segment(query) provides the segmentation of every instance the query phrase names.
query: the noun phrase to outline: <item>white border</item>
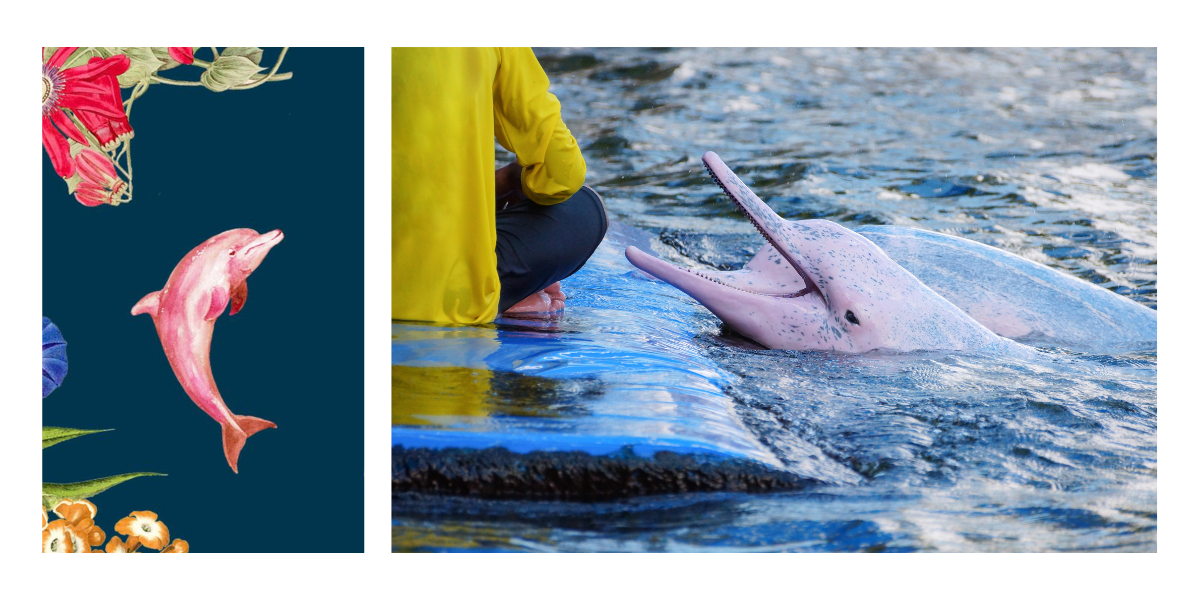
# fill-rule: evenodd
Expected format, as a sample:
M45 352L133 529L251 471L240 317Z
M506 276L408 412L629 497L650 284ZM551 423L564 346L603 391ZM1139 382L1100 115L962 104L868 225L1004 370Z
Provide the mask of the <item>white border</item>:
M41 458L34 441L41 410L34 386L32 345L41 308L41 153L34 150L34 122L23 84L0 96L6 114L0 246L4 269L0 375L5 428L0 515L12 524L4 551L5 590L24 598L36 593L100 594L110 592L192 597L300 594L309 597L365 592L404 597L592 597L805 595L974 597L1051 596L1153 597L1169 588L1184 589L1195 537L1196 475L1190 467L1196 417L1194 387L1188 378L1197 330L1189 311L1197 277L1185 260L1194 256L1196 193L1185 186L1196 158L1194 19L1170 3L1011 1L991 4L962 2L664 3L613 1L600 3L356 2L342 0L331 3L285 2L205 3L133 2L9 3L4 10L6 61L0 61L0 82L30 81L35 45L67 42L153 45L187 39L258 45L367 45L366 122L366 412L365 555L205 555L153 564L83 560L70 566L34 555L32 499L40 478ZM1160 442L1162 529L1158 555L1117 556L937 555L885 559L850 556L427 556L390 554L390 494L387 473L390 371L384 339L390 296L390 51L391 45L637 45L974 45L1134 45L1159 47L1161 148L1165 158L1159 183L1160 205L1160 312L1167 315L1162 332ZM271 527L309 526L318 538L322 529L357 522L356 506L341 514L313 515L311 524L275 523L266 511L246 515L264 550L271 549Z

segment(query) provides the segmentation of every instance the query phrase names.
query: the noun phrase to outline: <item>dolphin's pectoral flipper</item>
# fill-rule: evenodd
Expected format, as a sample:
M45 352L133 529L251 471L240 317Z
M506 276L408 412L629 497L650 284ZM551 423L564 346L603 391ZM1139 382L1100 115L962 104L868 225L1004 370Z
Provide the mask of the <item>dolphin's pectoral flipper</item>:
M158 310L161 291L156 291L147 294L135 304L131 311L131 315L137 315L147 313L154 315Z
M247 438L267 428L277 428L276 423L250 416L233 415L236 427L226 422L222 422L223 448L227 462L236 475L238 471L237 464L239 456Z
M246 281L244 280L232 288L231 300L232 304L230 314L231 316L239 312L245 303L248 291Z
M212 288L210 295L210 301L208 310L204 320L214 320L223 313L230 300L230 295L228 290L222 286Z

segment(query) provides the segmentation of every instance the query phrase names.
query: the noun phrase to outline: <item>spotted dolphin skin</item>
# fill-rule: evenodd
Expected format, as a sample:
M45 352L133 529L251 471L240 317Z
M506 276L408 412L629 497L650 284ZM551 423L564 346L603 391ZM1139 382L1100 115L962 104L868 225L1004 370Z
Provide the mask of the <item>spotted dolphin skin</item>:
M233 414L228 408L218 390L211 371L210 347L216 319L230 306L230 315L236 314L244 305L247 295L246 278L258 267L269 251L283 239L282 231L276 230L261 235L251 229L233 229L208 239L185 256L173 270L164 288L146 295L131 310L132 315L147 313L151 316L172 369L183 388L196 405L221 425L224 454L231 469L236 473L238 458L247 438L264 429L277 427L273 422L253 417Z
M718 184L769 242L742 270L728 272L692 270L672 265L630 246L625 255L633 265L683 291L705 306L736 332L772 349L819 350L858 354L874 350L905 352L920 350L986 350L1009 351L1024 347L998 336L916 278L865 237L827 220L788 221L778 216L743 183L713 152L707 152L701 159Z

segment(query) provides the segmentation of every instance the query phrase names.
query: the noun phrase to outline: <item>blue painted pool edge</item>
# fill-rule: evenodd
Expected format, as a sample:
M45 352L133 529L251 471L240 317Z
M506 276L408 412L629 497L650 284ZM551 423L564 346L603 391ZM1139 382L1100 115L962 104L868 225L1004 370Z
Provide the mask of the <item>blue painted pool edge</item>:
M597 456L606 456L631 451L638 457L653 458L656 453L663 451L722 459L749 460L782 470L782 464L775 462L767 462L754 457L733 453L701 441L672 439L666 440L618 436L512 433L433 430L401 426L393 426L392 431L392 447L423 448L438 450L455 448L480 450L500 447L521 455L536 451L547 452L583 452Z

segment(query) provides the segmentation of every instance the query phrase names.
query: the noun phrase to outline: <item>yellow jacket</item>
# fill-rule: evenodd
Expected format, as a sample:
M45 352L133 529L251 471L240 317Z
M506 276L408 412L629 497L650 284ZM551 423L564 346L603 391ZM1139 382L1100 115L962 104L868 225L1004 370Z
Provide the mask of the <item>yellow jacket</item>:
M564 201L581 188L587 168L575 140L561 119L559 101L549 90L549 80L529 48L392 48L392 202L393 208L392 319L454 323L484 323L496 318L500 293L495 253L495 141L516 154L522 169L522 189L532 201L546 205Z

